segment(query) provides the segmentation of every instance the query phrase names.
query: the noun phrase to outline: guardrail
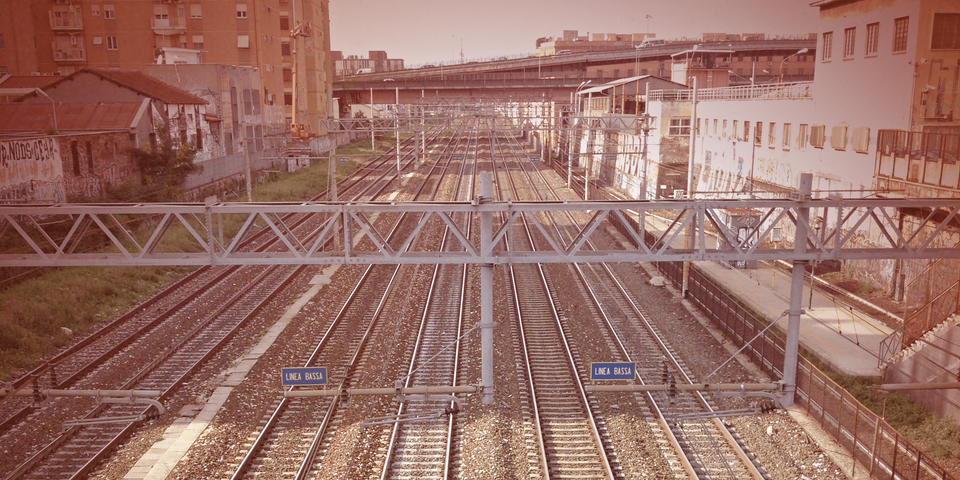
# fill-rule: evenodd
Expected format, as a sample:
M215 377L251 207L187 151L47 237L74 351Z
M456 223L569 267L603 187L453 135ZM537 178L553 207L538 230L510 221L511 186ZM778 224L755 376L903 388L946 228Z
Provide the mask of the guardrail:
M812 99L812 82L789 83L698 89L697 94L697 101L764 100ZM690 88L685 90L651 90L649 100L660 101L692 101L693 92Z

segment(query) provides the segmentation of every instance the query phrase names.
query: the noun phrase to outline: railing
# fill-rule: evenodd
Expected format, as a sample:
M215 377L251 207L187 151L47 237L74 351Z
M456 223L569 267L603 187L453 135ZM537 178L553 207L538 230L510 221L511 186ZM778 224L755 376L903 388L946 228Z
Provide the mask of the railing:
M932 263L926 270L916 277L905 288L905 305L922 305L918 308L910 309L905 313L902 340L902 347L907 347L960 309L960 262L940 259Z
M76 46L68 45L63 45L54 43L52 45L54 61L86 61L86 56L85 49L82 45L82 38Z
M155 18L151 18L151 24L153 29L163 30L186 31L186 25L181 24L171 23L171 20L168 18Z
M82 17L78 8L77 10L73 11L56 12L48 11L49 22L52 30L82 30L83 26ZM55 13L61 14L56 16Z
M697 101L761 100L808 99L812 99L812 82L798 82L792 83L729 87L698 89L697 94ZM690 88L683 90L651 90L649 100L660 101L692 101L693 92Z
M960 183L960 135L935 132L910 132L899 130L880 130L878 134L878 156L875 173L878 177L904 181L908 183L945 189L946 196L956 196Z

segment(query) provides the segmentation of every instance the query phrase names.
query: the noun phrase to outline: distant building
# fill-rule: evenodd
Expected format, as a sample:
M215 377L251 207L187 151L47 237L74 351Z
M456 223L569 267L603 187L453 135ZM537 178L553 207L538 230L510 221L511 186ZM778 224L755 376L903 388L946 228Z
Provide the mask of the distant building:
M336 76L343 77L366 73L382 73L386 72L399 71L404 69L404 59L389 59L386 51L369 51L367 58L354 55L344 57L342 52L335 51L331 53L334 61Z

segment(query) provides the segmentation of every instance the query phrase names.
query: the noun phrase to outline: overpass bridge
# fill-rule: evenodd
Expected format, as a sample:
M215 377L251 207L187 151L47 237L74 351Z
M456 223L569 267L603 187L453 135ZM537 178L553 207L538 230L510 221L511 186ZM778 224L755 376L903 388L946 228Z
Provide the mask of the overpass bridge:
M656 65L651 74L668 80L674 54L696 48L703 50L730 50L730 57L749 56L785 56L807 47L814 56L816 40L791 40L698 43L694 42L673 42L666 45L638 49L629 44L618 50L600 50L560 55L523 57L483 62L429 65L415 69L354 75L338 78L333 85L334 96L341 99L341 105L360 104L415 104L428 97L451 98L477 97L501 100L508 99L570 103L574 92L584 81L589 80L595 85L634 75L612 75L617 71L640 71L639 67ZM808 75L788 75L783 79L788 82L813 80L812 70ZM741 79L733 78L731 84L735 84Z

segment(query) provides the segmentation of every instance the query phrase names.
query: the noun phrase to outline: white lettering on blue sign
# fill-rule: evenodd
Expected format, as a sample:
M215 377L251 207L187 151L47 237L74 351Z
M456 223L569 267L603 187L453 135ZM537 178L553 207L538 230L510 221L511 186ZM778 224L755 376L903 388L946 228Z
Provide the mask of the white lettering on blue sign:
M326 369L319 367L306 367L304 368L286 368L282 369L282 384L285 386L310 385L326 385Z
M633 363L591 363L591 380L632 380L635 375L635 367Z

